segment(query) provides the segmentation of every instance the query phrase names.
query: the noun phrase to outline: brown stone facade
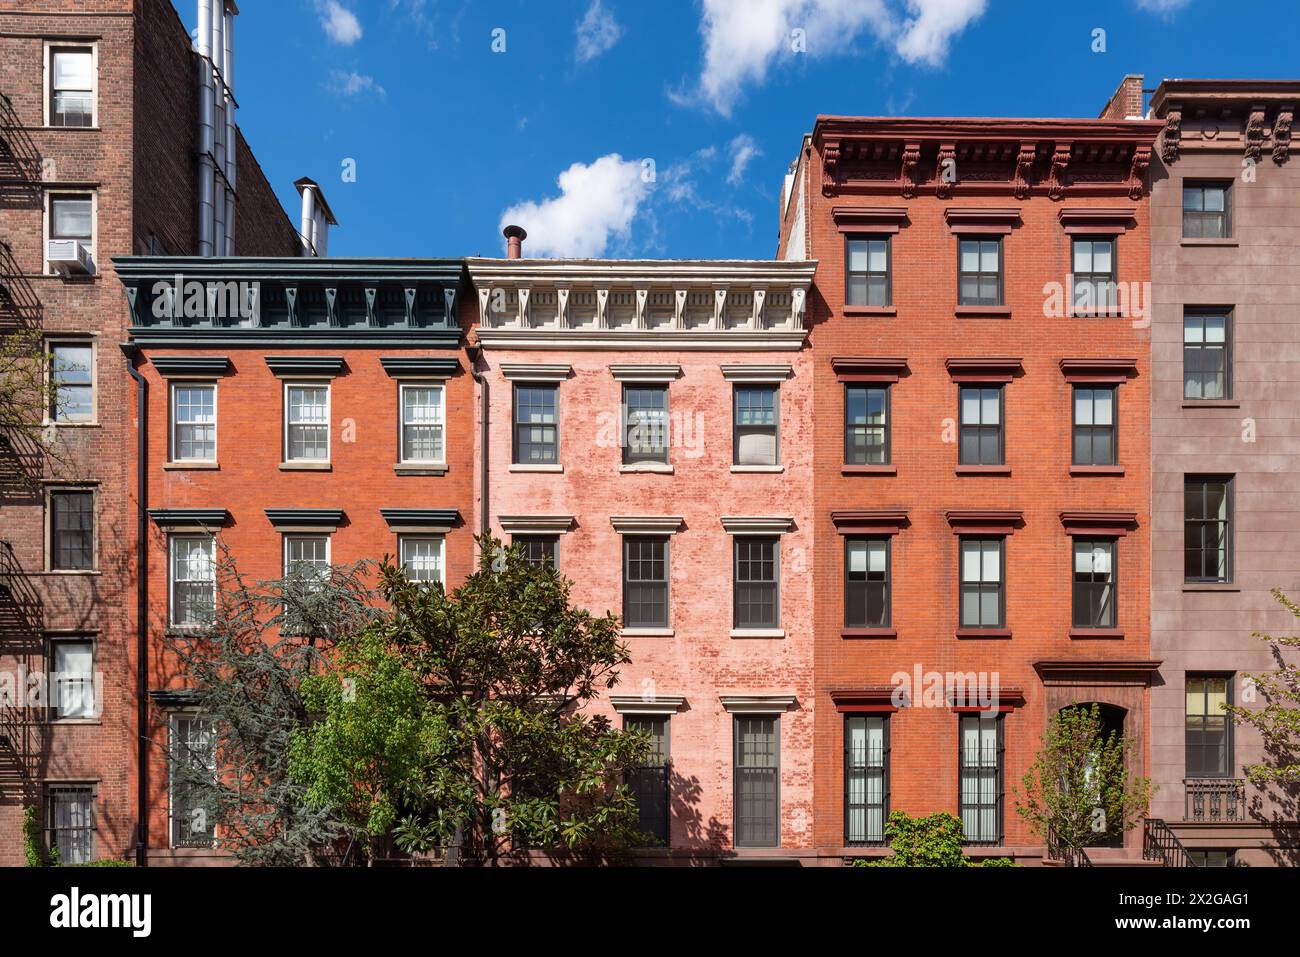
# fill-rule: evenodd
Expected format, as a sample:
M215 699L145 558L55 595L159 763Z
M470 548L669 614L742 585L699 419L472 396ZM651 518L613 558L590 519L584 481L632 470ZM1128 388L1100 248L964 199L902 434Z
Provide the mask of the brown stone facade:
M1244 779L1246 765L1274 760L1251 727L1241 724L1218 733L1220 697L1242 706L1260 703L1246 676L1276 668L1268 646L1251 633L1294 634L1294 618L1269 595L1276 588L1295 598L1300 588L1300 446L1296 435L1300 409L1300 171L1291 144L1291 126L1300 95L1300 81L1165 80L1152 96L1151 112L1165 124L1152 172L1151 225L1155 311L1152 332L1152 657L1163 660L1152 694L1151 748L1153 777L1159 788L1151 813L1166 820L1188 850L1250 865L1296 865L1300 838L1297 792L1257 788ZM1187 491L1204 478L1227 487L1226 519L1225 566L1189 568ZM1203 756L1191 741L1206 739L1198 727L1210 715L1218 736Z

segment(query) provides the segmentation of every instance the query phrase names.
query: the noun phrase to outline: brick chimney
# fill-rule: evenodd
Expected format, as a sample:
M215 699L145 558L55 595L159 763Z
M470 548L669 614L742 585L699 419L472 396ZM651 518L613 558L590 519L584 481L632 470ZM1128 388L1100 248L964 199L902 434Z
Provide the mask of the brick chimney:
M1111 120L1144 119L1143 100L1143 74L1128 74L1123 79L1100 114L1099 119Z
M522 227L515 225L507 225L502 231L507 240L507 259L520 259L522 252L522 242L528 234Z

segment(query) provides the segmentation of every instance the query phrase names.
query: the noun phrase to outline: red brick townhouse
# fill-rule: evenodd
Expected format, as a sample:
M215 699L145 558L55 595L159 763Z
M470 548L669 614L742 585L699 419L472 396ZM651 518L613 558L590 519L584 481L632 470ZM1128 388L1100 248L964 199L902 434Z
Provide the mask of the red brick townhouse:
M22 863L22 809L38 807L48 844L68 863L133 853L137 807L135 650L131 617L135 526L130 477L131 426L129 390L118 345L126 338L126 314L111 258L134 253L297 256L298 237L236 126L232 92L234 3L204 2L194 43L169 0L0 0L0 336L35 334L43 342L56 395L44 417L48 456L30 432L0 435L0 670L6 677L57 675L61 696L0 701L0 866ZM69 689L92 686L96 700L73 701Z
M600 708L618 724L648 728L657 743L656 757L634 779L644 829L661 847L645 851L650 861L785 860L810 855L813 847L813 721L818 702L812 685L813 369L806 343L805 304L814 262L473 259L467 265L477 298L476 367L486 388L483 462L488 478L478 505L480 517L505 541L525 544L536 561L554 563L574 584L574 601L594 612L619 614L633 660ZM508 227L512 253L518 256L523 230Z
M814 844L828 860L883 853L883 820L895 808L914 814L943 810L960 816L972 854L1041 858L1045 848L1014 812L1012 791L1036 753L1049 714L1075 702L1098 702L1108 723L1132 734L1131 767L1144 774L1152 674L1148 617L1150 461L1148 415L1150 382L1148 165L1159 124L1137 120L818 117L786 179L779 258L819 262L808 305L814 394L813 489L815 683ZM1123 853L1140 855L1140 828Z
M192 828L182 795L170 787L164 744L203 733L203 718L187 706L185 677L177 673L166 635L204 622L214 597L216 549L223 546L250 579L274 578L291 569L395 556L416 576L456 586L471 570L474 392L458 319L463 267L461 260L124 257L114 263L131 305L130 345L136 425L129 438L139 474L131 503L146 521L139 599L143 617L131 603L127 617L146 640L149 749L146 829L150 862L183 864L213 859L213 833Z

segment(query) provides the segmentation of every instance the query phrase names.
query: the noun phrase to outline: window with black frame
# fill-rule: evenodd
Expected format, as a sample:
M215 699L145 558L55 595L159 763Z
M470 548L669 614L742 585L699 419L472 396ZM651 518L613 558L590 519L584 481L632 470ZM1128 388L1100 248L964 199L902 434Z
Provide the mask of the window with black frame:
M1116 628L1116 588L1115 557L1116 543L1114 539L1089 539L1075 538L1073 542L1074 565L1073 582L1073 603L1072 624L1080 628Z
M1112 386L1074 386L1073 391L1073 420L1072 463L1076 465L1101 465L1110 466L1116 464L1116 389Z
M624 385L623 390L623 411L624 427L623 464L654 463L667 464L669 459L668 426L668 388L663 385Z
M1191 400L1206 399L1225 399L1231 397L1230 327L1231 317L1229 312L1197 312L1187 312L1184 317L1183 352L1184 397Z
M890 623L890 541L888 537L865 539L845 539L845 626L853 628L888 627Z
M734 716L734 758L733 762L735 823L735 846L740 847L776 847L780 844L779 759L779 719L776 715L739 714Z
M960 626L968 628L1001 628L1004 622L1005 596L1003 576L1004 538L975 538L961 537L960 542L961 573Z
M511 544L521 548L524 560L529 566L534 567L550 568L558 571L558 535L514 535Z
M959 719L960 782L959 789L959 808L965 843L969 845L996 845L1001 843L1003 820L1003 731L1001 714L962 714Z
M623 625L627 628L668 628L668 539L664 537L628 537L624 538Z
M624 720L625 730L645 732L650 740L650 751L642 764L627 771L626 780L637 804L639 831L648 836L653 846L667 846L670 842L670 777L669 720L668 716L643 715L627 715Z
M734 627L738 629L775 628L779 626L779 538L765 538L736 537L734 541Z
M890 305L892 300L891 253L889 236L871 236L859 235L846 237L846 285L845 304L850 305L885 307Z
M90 490L61 489L49 492L50 525L49 530L49 568L53 571L88 571L94 568L95 550L94 513L95 493Z
M1227 582L1231 580L1232 477L1223 476L1186 476L1184 490L1185 580L1189 582Z
M845 715L845 843L850 846L879 846L885 843L884 824L889 812L889 736L888 717L881 715Z
M1187 674L1186 678L1185 697L1185 774L1189 777L1229 777L1232 773L1232 724L1223 706L1231 704L1232 675Z
M958 305L999 306L1003 303L1002 238L989 238L960 238L958 256Z
M890 390L887 385L871 386L847 385L845 389L845 463L852 465L888 464L891 459L890 438Z
M1117 304L1116 287L1117 276L1114 238L1103 237L1075 238L1072 244L1073 303L1076 314L1112 314Z
M1003 387L996 385L960 387L959 465L1004 465Z
M1212 182L1190 181L1183 184L1183 236L1187 238L1225 238L1231 236L1230 184L1226 182Z

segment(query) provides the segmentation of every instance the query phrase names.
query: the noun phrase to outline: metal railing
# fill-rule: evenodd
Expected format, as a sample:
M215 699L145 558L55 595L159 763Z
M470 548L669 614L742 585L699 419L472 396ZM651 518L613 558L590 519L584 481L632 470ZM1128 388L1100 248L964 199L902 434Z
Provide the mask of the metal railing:
M19 564L9 543L0 539L0 655L31 670L34 662L41 671L44 650L41 599ZM26 801L34 798L37 778L36 765L43 751L43 714L26 706L23 688L15 687L12 696L0 696L0 793L15 791Z
M1184 780L1185 790L1185 808L1184 819L1191 821L1226 822L1243 822L1246 818L1245 779L1235 778L1189 778Z
M1143 833L1143 859L1157 861L1167 867L1197 867L1197 863L1193 860L1185 847L1163 819L1146 818L1144 822Z
M1090 867L1095 866L1084 848L1074 846L1062 840L1054 829L1049 828L1047 835L1047 855L1049 859L1061 862L1065 867Z

